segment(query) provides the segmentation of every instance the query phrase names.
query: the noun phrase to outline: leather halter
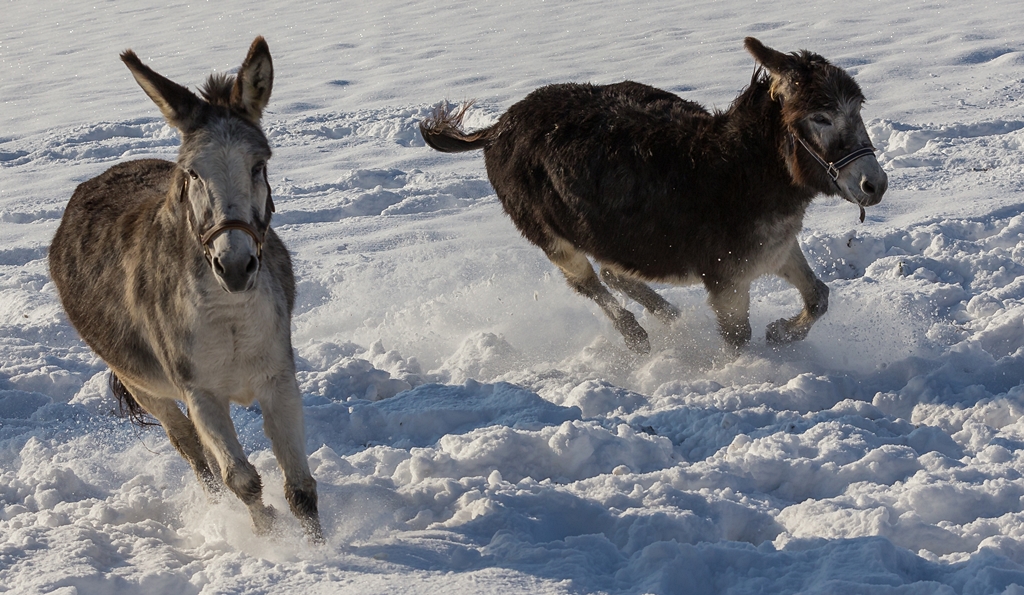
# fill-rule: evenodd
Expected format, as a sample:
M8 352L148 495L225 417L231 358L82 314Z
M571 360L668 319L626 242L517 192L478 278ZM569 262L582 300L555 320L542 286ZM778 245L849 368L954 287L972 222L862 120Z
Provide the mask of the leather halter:
M855 150L834 162L827 162L803 139L790 130L790 143L793 144L794 140L799 142L818 164L822 166L838 191L842 196L842 191L837 182L841 169L859 158L874 154L875 148L870 145ZM859 219L862 224L865 219L865 211L864 206L859 203L855 203L860 208Z
M874 154L875 148L869 145L855 150L835 162L827 162L802 138L791 132L790 136L801 144L814 159L815 161L825 169L827 174L838 188L837 180L843 167L862 157Z
M255 226L245 221L237 219L228 219L216 224L204 233L200 235L198 231L196 219L190 207L188 211L190 222L203 249L207 260L212 264L212 259L210 251L210 244L220 234L226 231L236 229L244 232L252 238L256 246L257 259L262 264L263 245L265 241L266 235L269 230L271 213L275 212L275 207L271 194L269 182L265 168L263 169L264 179L267 189L267 200L265 208L267 219L265 227L262 232ZM186 172L178 200L183 203L187 200L189 181L191 177L190 172Z
M260 233L255 226L247 222L240 220L225 220L210 229L200 237L200 242L204 249L207 258L210 259L210 245L214 238L221 233L234 229L241 230L250 236L255 241L258 260L262 261L262 247L265 240L266 233Z

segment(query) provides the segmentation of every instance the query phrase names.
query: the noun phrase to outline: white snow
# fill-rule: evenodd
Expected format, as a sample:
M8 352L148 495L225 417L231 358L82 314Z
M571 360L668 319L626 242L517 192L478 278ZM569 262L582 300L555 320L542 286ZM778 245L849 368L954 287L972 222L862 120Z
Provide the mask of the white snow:
M125 593L719 593L1024 594L1024 13L1016 0L971 1L764 2L590 1L299 3L192 2L74 3L41 0L5 3L0 32L0 592L72 594ZM486 125L533 88L554 82L639 80L723 108L749 80L754 66L741 41L749 34L784 52L806 47L853 73L868 97L864 117L891 182L887 195L860 225L856 209L837 199L819 198L809 212L800 241L813 267L832 289L829 311L802 343L774 350L762 338L765 324L800 308L797 292L776 278L757 282L752 298L753 343L737 358L726 354L700 288L657 286L684 314L671 329L631 306L652 337L652 355L634 357L595 305L569 291L558 272L508 221L487 181L480 154L443 155L424 146L416 126L438 101L476 99L468 127ZM293 329L306 408L307 442L328 543L309 547L292 519L270 540L253 536L244 507L232 497L212 504L159 428L138 429L112 415L104 364L84 346L63 315L47 271L47 247L74 186L118 162L141 157L173 158L179 140L116 56L130 46L156 71L194 88L211 72L235 69L258 33L268 38L277 74L265 126L275 152L269 168L278 212L273 223L293 253L300 288ZM255 408L233 410L240 438L265 480L267 501L284 510L281 478Z

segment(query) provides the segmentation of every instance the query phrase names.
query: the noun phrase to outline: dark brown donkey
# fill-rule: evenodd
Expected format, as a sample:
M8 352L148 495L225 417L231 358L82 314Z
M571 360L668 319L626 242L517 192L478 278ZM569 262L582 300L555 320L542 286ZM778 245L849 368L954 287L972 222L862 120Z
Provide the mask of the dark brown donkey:
M247 505L256 531L263 534L272 529L274 510L262 502L262 480L243 452L229 414L229 404L260 402L265 429L285 478L285 495L291 509L314 542L322 540L315 483L306 458L301 396L296 380L290 331L295 285L288 251L270 226L273 205L265 169L272 152L259 122L272 92L273 68L267 42L257 37L236 76L211 75L198 96L151 70L130 49L120 56L139 84L183 138L176 163L154 159L125 162L78 186L67 207L49 252L51 274L68 316L84 340L111 367L111 385L128 409L141 407L160 421L171 441L210 492L219 492L221 481ZM185 402L187 417L175 401Z
M747 88L725 112L714 112L662 90L629 81L612 85L564 84L542 87L511 107L492 127L467 134L459 128L467 106L455 111L442 108L419 125L425 142L441 152L483 149L488 176L504 208L523 235L539 247L562 271L571 287L600 305L633 351L649 352L648 334L600 281L637 301L659 319L670 323L680 312L643 282L704 283L725 341L738 347L750 340L749 291L753 279L772 272L798 288L805 304L800 314L768 325L767 340L776 344L802 339L827 308L829 289L811 271L796 240L806 208L816 194L840 195L861 208L878 204L887 188L887 177L876 160L860 112L864 98L857 83L841 69L809 51L784 55L749 37L744 45L760 64ZM595 273L588 255L601 264L600 278Z

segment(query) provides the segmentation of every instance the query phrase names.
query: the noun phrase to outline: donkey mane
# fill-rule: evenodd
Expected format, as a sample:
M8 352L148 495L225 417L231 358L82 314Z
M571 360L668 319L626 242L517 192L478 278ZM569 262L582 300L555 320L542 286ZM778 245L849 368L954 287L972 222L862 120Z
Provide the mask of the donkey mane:
M747 110L751 109L760 103L765 103L766 98L770 99L771 95L771 80L767 71L763 67L758 66L751 75L751 79L749 85L741 91L726 110L716 110L714 115L719 116L735 114L742 114Z
M215 73L208 76L207 80L199 89L200 93L205 100L212 105L229 108L231 107L231 97L236 78L235 75L224 73Z
M252 114L242 107L239 100L240 95L238 75L227 73L215 73L208 76L207 80L199 88L199 93L206 103L207 116L225 110L241 118L242 121L255 125L259 120L259 115L254 118ZM269 144L265 148L269 151Z

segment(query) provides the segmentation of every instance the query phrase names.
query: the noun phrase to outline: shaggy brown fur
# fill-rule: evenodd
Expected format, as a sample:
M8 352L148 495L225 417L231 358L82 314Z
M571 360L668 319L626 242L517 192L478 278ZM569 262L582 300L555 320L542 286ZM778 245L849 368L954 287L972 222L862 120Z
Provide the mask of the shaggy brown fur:
M704 283L725 339L737 347L749 340L749 282L765 273L778 274L798 287L806 305L798 316L773 323L766 332L770 341L780 342L802 339L827 308L828 288L813 275L796 242L806 207L817 193L838 194L859 205L877 204L886 188L885 175L873 158L862 158L847 166L836 183L793 139L804 139L830 162L870 143L858 112L864 97L856 83L844 72L813 53L781 54L748 37L746 47L768 70L757 69L750 85L725 112L709 112L700 105L655 88L629 81L612 85L564 84L542 87L511 107L492 127L466 134L460 126L465 110L441 110L420 124L423 137L432 148L447 152L483 149L489 179L509 216L527 239L539 246L564 273L571 288L599 303L632 349L643 354L650 349L646 333L600 282L633 298L659 318L670 322L679 312L642 282ZM601 264L601 277L596 276L587 256Z

